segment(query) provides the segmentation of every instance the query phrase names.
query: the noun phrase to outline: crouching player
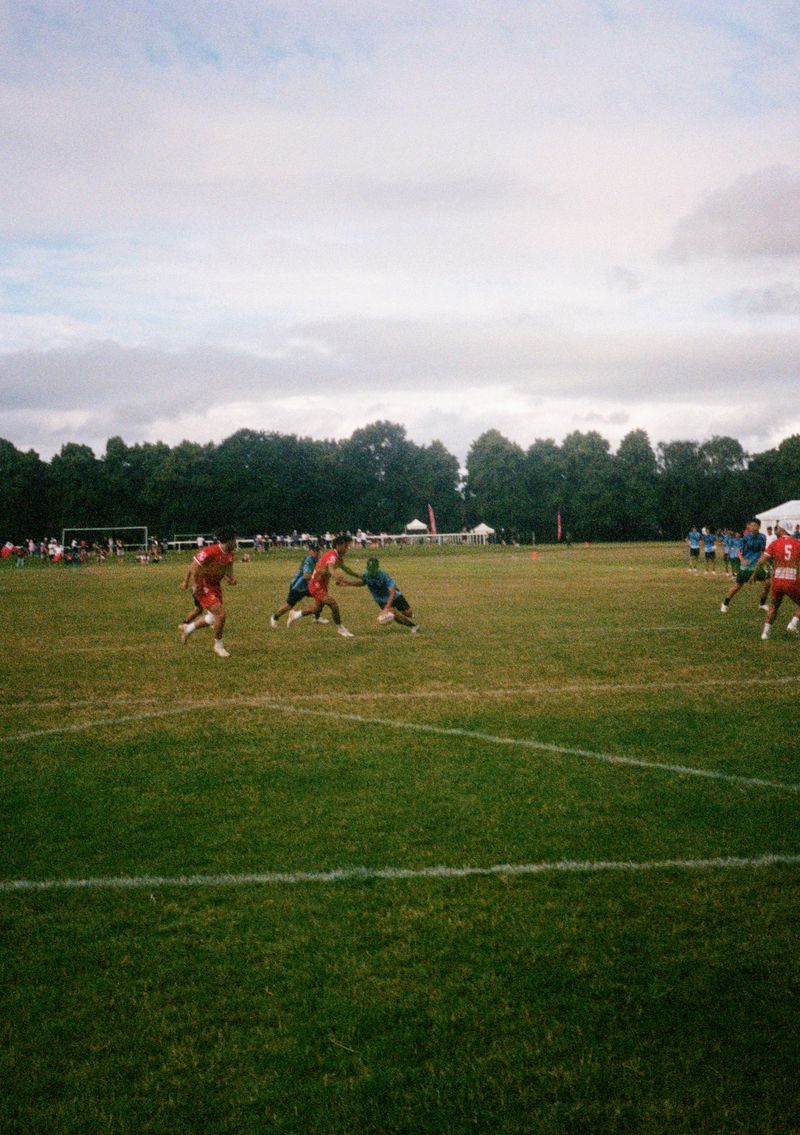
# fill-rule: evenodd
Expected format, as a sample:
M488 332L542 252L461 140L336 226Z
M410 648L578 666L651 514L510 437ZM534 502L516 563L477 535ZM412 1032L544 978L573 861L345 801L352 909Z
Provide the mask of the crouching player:
M771 602L761 636L762 640L766 640L770 637L771 629L785 595L798 605L786 630L796 634L800 620L800 539L793 539L791 521L780 521L776 527L777 538L762 554L759 564L771 560L773 564L773 574ZM755 572L749 583L755 577Z
M230 656L223 643L223 633L226 617L222 594L222 581L224 577L233 586L237 582L233 575L233 560L236 547L236 533L231 529L222 529L219 533L217 543L200 549L194 557L181 586L182 591L191 587L197 606L203 611L197 617L179 626L181 641L184 645L191 634L207 625L214 627L214 651L219 657L226 658Z
M382 610L378 617L379 624L394 621L411 628L411 633L419 632L419 626L413 620L413 613L408 602L393 579L385 572L380 569L378 559L373 557L367 561L367 567L360 580L353 582L339 580L339 586L367 587L372 597Z

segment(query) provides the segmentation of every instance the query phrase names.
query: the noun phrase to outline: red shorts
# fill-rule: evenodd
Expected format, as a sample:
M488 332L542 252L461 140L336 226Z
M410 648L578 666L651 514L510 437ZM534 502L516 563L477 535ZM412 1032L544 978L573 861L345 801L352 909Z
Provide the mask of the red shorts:
M196 600L203 609L208 609L222 604L223 600L221 583L214 583L203 581L200 585L195 594Z
M308 587L308 592L313 598L319 602L326 602L329 598L325 584L312 578L309 582Z
M786 580L773 578L772 587L772 596L775 597L779 594L787 596L800 605L800 581L796 580Z

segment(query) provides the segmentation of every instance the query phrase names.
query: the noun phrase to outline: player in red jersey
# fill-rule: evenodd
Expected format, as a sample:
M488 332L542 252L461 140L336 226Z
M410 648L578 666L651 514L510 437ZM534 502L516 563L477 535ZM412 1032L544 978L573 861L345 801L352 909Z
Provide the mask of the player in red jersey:
M195 618L179 626L181 641L184 645L192 633L206 625L214 626L214 651L219 657L226 658L230 656L223 643L223 633L226 617L222 594L222 580L226 579L233 586L237 582L233 574L233 560L236 547L236 533L231 529L220 529L217 543L200 548L194 558L181 585L182 591L191 587L197 606L203 612Z
M351 571L343 562L352 542L349 536L342 534L334 538L334 546L319 557L308 583L308 591L314 602L314 607L303 610L294 609L287 618L287 627L306 613L318 617L324 605L329 607L338 633L344 637L355 637L342 623L338 603L329 594L328 590L331 573L339 568L355 578L359 578L357 574Z
M793 616L786 629L792 633L798 633L798 625L800 621L800 539L792 537L793 529L791 521L780 521L776 526L777 538L762 554L759 564L770 559L774 565L770 607L761 636L762 640L766 640L770 637L771 629L785 595L791 598L797 605ZM755 578L755 571L750 582Z

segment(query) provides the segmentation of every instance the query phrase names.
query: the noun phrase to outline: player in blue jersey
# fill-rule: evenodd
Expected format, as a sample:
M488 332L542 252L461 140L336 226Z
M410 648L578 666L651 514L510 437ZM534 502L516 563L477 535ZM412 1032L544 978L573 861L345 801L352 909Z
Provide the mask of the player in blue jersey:
M367 561L367 568L360 580L353 581L337 580L339 586L367 587L373 599L382 609L377 622L384 623L394 621L409 627L412 633L417 633L420 627L413 621L413 614L409 604L396 583L387 573L381 570L377 558L373 557Z
M723 550L724 571L726 576L731 576L731 571L730 561L731 555L731 548L733 537L733 532L726 528L721 535Z
M317 541L312 541L307 546L307 552L291 581L288 594L286 599L273 614L270 619L270 625L273 629L277 629L280 617L287 612L291 611L289 622L304 615L314 615L314 608L298 611L293 610L297 603L308 596L308 583L320 554L320 547ZM317 615L314 619L314 623L327 624L328 620Z
M716 534L705 526L701 533L701 537L704 547L704 574L708 575L709 573L716 574Z
M686 541L689 546L689 566L688 570L696 572L700 551L701 533L694 524L687 537Z
M760 520L752 519L747 523L743 537L735 539L734 544L740 545L738 550L741 566L735 577L735 581L722 602L720 609L721 613L727 613L729 604L734 595L747 583L755 573L755 581L763 581L760 607L765 610L769 608L768 599L770 588L770 577L767 569L763 566L757 566L766 546L766 538L760 531Z

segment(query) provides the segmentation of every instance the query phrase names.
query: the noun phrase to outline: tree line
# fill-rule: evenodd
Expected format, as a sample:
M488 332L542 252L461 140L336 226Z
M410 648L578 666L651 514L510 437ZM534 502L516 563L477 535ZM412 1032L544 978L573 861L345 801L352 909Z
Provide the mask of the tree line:
M579 540L633 540L681 537L692 524L738 528L755 512L800 495L800 435L792 435L772 450L749 456L733 437L652 444L644 430L631 430L613 453L608 441L595 431L570 433L561 443L538 439L526 450L493 429L484 433L470 446L465 471L440 441L420 446L408 438L404 426L383 420L357 430L346 440L318 440L243 428L217 445L184 441L173 447L160 442L130 445L113 436L99 457L88 446L69 441L49 462L0 438L0 538L15 541L57 534L65 527L145 525L165 539L176 533L213 532L220 524L232 524L240 534L362 529L397 533L415 515L427 521L427 504L433 506L439 531L458 531L484 521L525 541L554 542L560 514L563 532Z

